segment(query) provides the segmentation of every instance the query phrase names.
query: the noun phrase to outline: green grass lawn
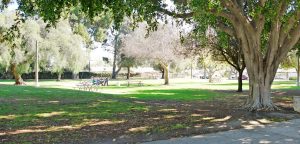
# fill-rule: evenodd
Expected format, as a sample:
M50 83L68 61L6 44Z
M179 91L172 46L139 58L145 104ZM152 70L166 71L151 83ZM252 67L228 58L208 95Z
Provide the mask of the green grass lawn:
M148 108L142 105L126 102L119 102L118 100L109 98L109 94L104 94L92 92L78 91L77 90L53 88L42 88L44 87L37 88L29 86L0 85L0 124L2 129L12 129L25 128L29 126L50 126L56 123L62 123L71 125L78 124L83 124L88 121L94 119L107 119L114 120L113 115L119 113L124 113L132 111L146 111Z
M134 103L133 100L160 100L183 101L196 101L209 100L217 98L223 98L231 95L214 91L215 90L235 90L237 86L235 82L229 81L217 84L212 84L205 82L200 82L197 80L171 80L171 84L168 86L161 85L162 80L144 80L145 86L134 86L126 87L126 81L121 81L122 87L115 86L118 81L111 81L109 87L101 87L99 92L91 92L74 90L74 85L80 81L67 80L60 82L52 80L41 81L39 88L34 87L34 82L28 81L26 86L14 86L12 81L0 81L0 135L2 130L12 130L32 128L39 126L46 128L46 130L59 129L60 125L78 127L90 125L92 121L108 120L112 122L119 122L123 120L115 117L116 114L131 114L132 111L148 111L150 107L140 103ZM273 88L276 89L300 89L294 86L295 82L291 81L274 82ZM245 82L245 89L247 89L247 82Z

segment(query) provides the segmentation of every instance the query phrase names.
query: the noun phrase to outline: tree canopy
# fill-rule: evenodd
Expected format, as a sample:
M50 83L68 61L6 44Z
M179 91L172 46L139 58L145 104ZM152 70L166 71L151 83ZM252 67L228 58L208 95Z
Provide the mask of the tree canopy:
M84 46L84 42L81 36L73 33L70 25L67 20L61 21L57 24L56 28L45 29L46 24L43 21L30 18L23 23L19 24L19 37L16 37L10 41L3 41L0 45L1 54L0 55L0 67L6 71L10 70L12 73L16 81L16 84L23 84L21 74L29 72L33 69L32 66L36 53L36 46L38 43L40 62L40 67L48 68L51 71L55 73L61 74L64 70L68 70L77 73L85 67L87 63L87 59L84 51L83 50ZM4 33L9 32L9 28L14 24L14 20L19 16L13 11L5 11L0 14L1 21L0 26Z

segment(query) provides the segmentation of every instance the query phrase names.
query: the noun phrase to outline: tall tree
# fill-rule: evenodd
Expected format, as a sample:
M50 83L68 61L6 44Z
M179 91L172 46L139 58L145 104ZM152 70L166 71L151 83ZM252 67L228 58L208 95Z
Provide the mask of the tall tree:
M112 43L113 49L112 54L113 52L113 64L112 75L112 79L116 79L116 78L122 67L121 65L123 60L127 60L123 58L125 57L124 56L121 51L122 45L124 45L123 40L122 42L123 37L127 35L131 30L130 25L131 25L129 21L128 20L124 22L123 22L119 29L111 28L113 39L111 43Z
M231 37L227 34L223 32L217 32L219 33L215 36L208 36L208 39L211 50L216 60L221 61L223 61L227 63L235 69L238 73L238 88L237 92L242 92L242 85L243 77L243 73L246 67L244 57L241 46L238 40L237 40L233 37Z
M68 70L71 71L76 74L86 66L88 61L87 60L87 52L83 50L84 45L84 41L82 37L79 35L73 33L70 24L66 21L61 21L57 24L56 28L50 28L44 39L43 43L41 43L41 47L44 47L48 52L43 56L46 57L49 62L50 70L54 73L56 73L58 77L57 80L60 81L61 79L61 75L63 74L64 70Z
M30 64L32 64L34 59L35 53L36 42L42 40L41 35L41 25L39 25L36 21L32 19L28 19L28 20L20 25L19 29L19 33L20 37L16 37L10 41L3 41L1 44L1 52L2 54L0 55L2 60L0 61L3 66L7 68L9 67L11 72L15 79L15 85L19 85L23 84L22 73L28 72L31 69ZM14 19L15 19L20 15L18 15L13 11L6 11L2 13L1 12L0 17L4 19L0 25L4 31L6 33L7 33L9 28L14 24Z
M253 0L243 0L239 1L231 0L227 1L223 0L217 1L197 1L200 3L193 2L190 6L198 10L193 13L193 15L198 18L196 20L206 23L234 37L241 42L242 50L245 58L245 62L249 78L249 97L245 106L250 110L258 110L262 109L269 110L273 110L275 107L271 99L270 92L272 83L274 79L277 70L280 63L286 56L288 52L297 42L300 36L300 26L298 23L299 17L299 10L298 6L299 2L294 0L280 0L276 1L266 0L261 0L257 1Z

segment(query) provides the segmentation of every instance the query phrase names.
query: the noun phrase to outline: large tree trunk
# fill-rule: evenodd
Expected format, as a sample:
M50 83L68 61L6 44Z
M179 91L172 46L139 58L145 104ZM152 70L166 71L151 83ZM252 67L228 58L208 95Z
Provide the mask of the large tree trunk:
M11 67L11 71L15 79L15 85L23 85L24 83L24 82L21 76L17 71L17 65L16 64L12 64Z
M247 71L249 78L249 96L245 105L247 109L251 111L266 110L274 110L278 108L274 104L271 99L271 86L280 63L284 57L287 53L287 51L282 51L280 47L282 46L278 44L279 33L275 30L271 32L270 37L269 43L267 47L265 52L262 52L261 36L263 28L263 25L259 25L254 28L251 24L239 21L232 21L235 28L237 38L240 40L242 47L242 51L245 59L245 63ZM272 28L276 28L281 27L273 24Z
M253 78L250 78L249 85L249 96L245 107L251 111L256 110L274 110L276 107L273 103L271 99L271 86L273 79L269 79L264 76L268 75L264 72L262 73L260 73Z
M130 78L130 67L127 67L127 80L131 79Z
M275 58L273 55L274 59L270 60L266 60L260 53L247 53L247 50L245 54L245 61L248 74L249 78L249 95L248 99L246 103L246 108L251 111L266 110L268 110L266 111L278 109L277 108L272 101L271 96L271 86L273 82L273 81L281 60L279 58ZM253 46L252 49L254 49Z

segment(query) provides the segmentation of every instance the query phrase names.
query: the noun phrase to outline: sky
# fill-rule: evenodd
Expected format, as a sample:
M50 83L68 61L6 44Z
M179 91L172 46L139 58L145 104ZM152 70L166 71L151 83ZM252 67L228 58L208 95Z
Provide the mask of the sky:
M18 4L17 4L16 0L12 0L14 1L12 3L8 5L8 9L9 11L14 10L16 10L18 8Z

